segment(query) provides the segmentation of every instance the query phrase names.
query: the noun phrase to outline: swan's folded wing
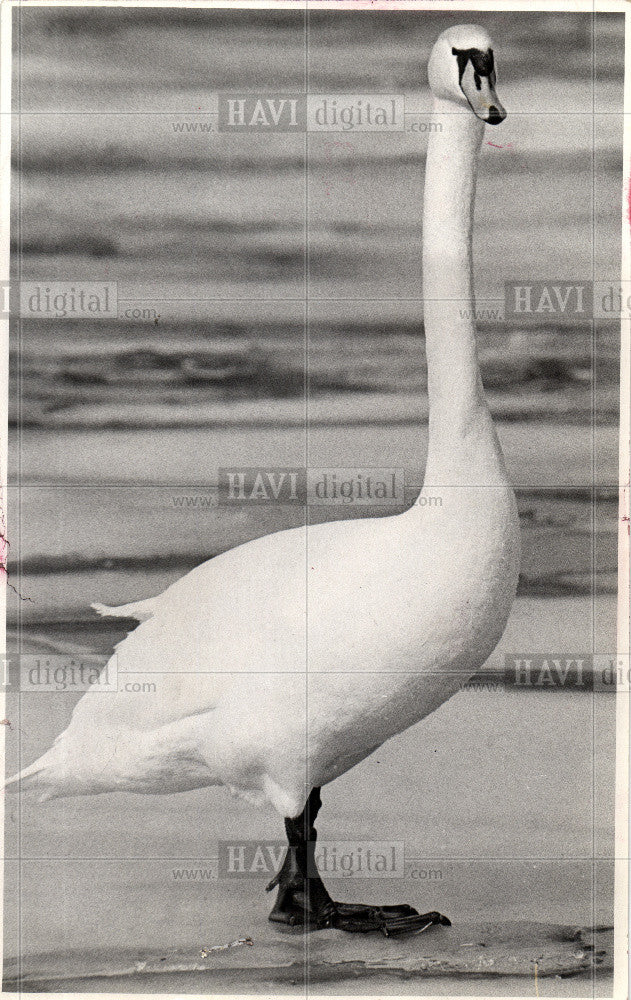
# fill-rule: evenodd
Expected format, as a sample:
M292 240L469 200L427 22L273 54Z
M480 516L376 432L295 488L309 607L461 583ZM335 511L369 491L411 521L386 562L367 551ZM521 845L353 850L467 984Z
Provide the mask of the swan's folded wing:
M69 729L83 725L144 731L156 729L179 719L214 711L232 675L213 668L212 660L200 657L194 643L184 643L176 632L152 618L141 624L116 646L115 652L101 673L100 681L94 684L75 707Z

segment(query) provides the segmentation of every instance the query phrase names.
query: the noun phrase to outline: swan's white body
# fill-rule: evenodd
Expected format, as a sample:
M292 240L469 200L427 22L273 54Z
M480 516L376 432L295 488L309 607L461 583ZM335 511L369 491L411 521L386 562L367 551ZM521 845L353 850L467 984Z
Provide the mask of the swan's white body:
M432 133L426 171L424 238L425 321L430 400L430 441L424 488L419 503L394 517L336 522L267 535L204 563L155 598L105 612L138 617L142 622L116 649L119 693L88 692L75 708L69 727L44 756L12 780L39 787L45 797L118 791L165 794L220 783L255 803L271 802L282 816L298 816L312 787L325 785L366 757L383 742L428 715L455 692L486 661L504 631L516 589L519 549L516 504L480 382L471 309L471 228L476 162L484 126L462 103L441 93L439 40L434 50L435 121L444 127ZM481 30L464 25L441 36L448 44L489 45ZM124 691L125 681L154 681L155 693ZM423 504L426 495L441 497L442 506Z

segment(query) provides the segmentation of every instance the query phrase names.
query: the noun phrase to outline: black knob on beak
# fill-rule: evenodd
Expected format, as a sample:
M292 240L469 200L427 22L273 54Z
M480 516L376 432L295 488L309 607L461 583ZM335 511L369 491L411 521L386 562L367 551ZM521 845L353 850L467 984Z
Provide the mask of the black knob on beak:
M489 106L489 114L486 120L489 124L495 125L499 124L504 120L506 116L506 112L502 112L494 105Z

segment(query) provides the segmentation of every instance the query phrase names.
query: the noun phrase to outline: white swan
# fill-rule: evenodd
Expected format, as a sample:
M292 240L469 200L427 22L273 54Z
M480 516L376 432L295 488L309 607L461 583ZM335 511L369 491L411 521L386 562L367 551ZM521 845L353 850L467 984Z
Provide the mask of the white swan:
M430 407L429 450L421 501L399 516L328 523L284 531L249 542L202 564L157 597L115 609L96 607L101 613L135 617L142 623L116 647L118 673L150 673L158 688L154 695L89 691L76 706L70 724L51 749L9 783L41 789L44 798L118 791L161 794L220 784L258 805L269 801L285 820L290 849L275 883L280 889L270 920L320 927L401 932L448 920L435 913L420 916L411 907L354 907L333 902L313 868L314 820L320 804L319 789L364 759L385 741L428 715L449 697L485 662L503 633L516 590L519 556L516 504L482 388L476 354L472 285L471 242L476 166L485 122L498 123L506 116L495 94L495 76L490 39L480 27L464 25L446 30L433 46L428 77L435 100L426 169L423 250L426 342ZM441 495L442 507L422 503L426 495Z

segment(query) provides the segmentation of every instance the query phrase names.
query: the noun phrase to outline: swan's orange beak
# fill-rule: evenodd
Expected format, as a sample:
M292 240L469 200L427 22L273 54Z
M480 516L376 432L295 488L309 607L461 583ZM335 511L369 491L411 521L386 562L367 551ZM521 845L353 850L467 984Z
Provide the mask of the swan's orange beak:
M506 117L506 112L499 100L495 88L496 76L492 48L485 52L477 49L459 50L454 48L452 51L458 61L460 87L471 108L478 118L487 123L495 125L501 123Z

